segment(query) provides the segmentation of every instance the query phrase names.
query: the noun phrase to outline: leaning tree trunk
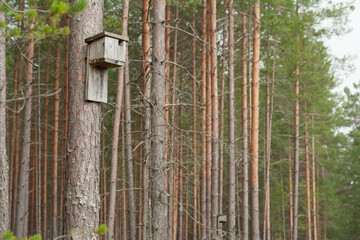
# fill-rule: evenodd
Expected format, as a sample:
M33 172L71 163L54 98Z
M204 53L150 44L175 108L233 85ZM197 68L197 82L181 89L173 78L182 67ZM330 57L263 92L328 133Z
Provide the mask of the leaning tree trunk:
M99 223L99 214L100 202L99 187L101 135L101 104L92 102L85 101L86 58L87 48L84 39L102 31L103 9L103 1L99 0L93 0L85 10L70 20L70 27L71 29L69 51L69 122L67 148L67 159L65 216L64 223L65 233L72 233L74 239L88 239L95 236L93 230Z
M25 79L27 88L25 90L25 100L23 122L23 133L21 149L21 153L19 169L18 182L16 209L15 231L15 235L20 238L21 237L27 237L28 231L28 208L29 186L28 180L29 178L29 164L30 154L31 132L31 123L32 103L31 99L32 89L33 65L32 61L34 54L34 40L31 36L32 29L34 28L34 20L29 22L30 39L28 43L28 50L26 56L28 60L26 64L26 75Z
M0 29L0 220L0 236L7 230L9 230L9 193L8 189L9 181L9 171L7 158L6 147L6 123L5 125L6 117L6 55L6 41L4 35L4 31ZM5 21L5 14L0 12L0 22Z
M253 52L253 58L252 81L252 112L251 135L251 145L250 154L251 158L250 165L250 177L251 197L251 201L252 237L253 240L257 240L260 239L259 222L259 198L258 194L259 189L258 184L258 156L259 116L259 83L260 61L260 2L261 1L257 0L254 5L254 11Z
M152 215L152 235L153 239L162 240L167 240L166 223L166 209L165 176L165 164L164 160L165 140L165 121L164 117L165 111L165 77L165 43L165 0L155 0L154 3L153 48L152 56L153 62L153 72L152 99L152 149L152 157L150 165L150 184Z

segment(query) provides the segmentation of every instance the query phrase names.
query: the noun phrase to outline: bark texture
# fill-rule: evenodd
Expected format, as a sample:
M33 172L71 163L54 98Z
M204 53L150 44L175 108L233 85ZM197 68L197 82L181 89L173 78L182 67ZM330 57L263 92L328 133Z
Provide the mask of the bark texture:
M9 199L9 188L8 190L9 182L9 170L7 157L6 146L6 123L5 125L6 117L6 55L6 41L2 29L0 29L0 220L0 236L9 229L9 206L10 208ZM5 13L0 13L0 22L5 22Z
M259 127L259 84L260 62L260 2L259 0L254 3L254 14L253 49L253 53L252 86L252 111L251 134L251 145L250 154L251 158L250 167L250 177L251 197L252 209L251 207L252 230L252 239L256 240L260 239L259 220L259 198L258 175L258 153L259 145L258 147Z
M243 190L243 197L242 220L243 223L242 228L242 235L244 240L248 240L249 232L249 198L248 199L249 192L248 185L249 187L248 170L248 119L247 86L247 36L246 38L247 32L247 18L246 14L243 14L242 19L242 48L241 46L242 52L242 117L241 122L242 120L242 147L243 165L242 163L243 171L243 184L242 182Z
M165 16L165 0L155 0L154 5L153 52L152 51L153 69L153 74L152 79L153 81L152 90L152 157L150 167L150 183L152 215L152 235L153 239L162 240L168 239L166 229L166 207L165 176L165 164L164 160L165 140L165 120L164 116L165 112L165 68Z
M26 75L25 80L26 84L26 88L24 92L25 98L24 112L23 119L23 132L21 150L21 154L19 167L18 184L16 206L15 235L19 238L22 237L27 237L28 233L28 210L29 188L29 165L30 155L31 135L31 131L32 99L31 101L32 88L33 66L31 62L27 60L26 65ZM30 39L28 43L28 50L26 54L27 59L32 60L34 55L34 40L31 36L32 29L34 28L34 23L33 21L29 23Z
M228 224L229 240L235 240L235 204L236 200L235 191L235 180L236 176L235 169L236 171L235 152L235 97L234 93L235 89L234 82L234 27L233 4L233 0L229 0L228 6L229 20L228 47L229 51L228 56L228 88L229 96L228 94L229 108L229 148L228 171L229 178L228 187Z
M99 225L99 211L100 203L99 188L101 136L101 105L97 103L85 101L86 62L87 48L84 39L102 31L103 9L103 1L97 0L89 0L87 8L69 21L71 30L69 49L69 121L67 151L67 160L65 216L64 228L67 235L71 230L73 239L88 239L94 236L93 229Z

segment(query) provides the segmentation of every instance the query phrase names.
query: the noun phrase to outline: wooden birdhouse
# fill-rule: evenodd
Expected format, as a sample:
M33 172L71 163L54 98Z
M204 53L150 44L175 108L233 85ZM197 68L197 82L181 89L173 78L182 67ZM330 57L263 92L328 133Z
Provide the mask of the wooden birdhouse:
M88 44L87 53L87 70L86 74L87 78L86 85L86 91L85 98L89 101L102 102L107 103L107 98L108 76L107 69L111 68L124 66L127 47L128 38L112 33L107 32L103 32L84 40Z
M107 32L103 32L92 37L86 39L85 41L88 45L89 51L89 61L90 65L101 68L110 68L122 66L124 65L125 61L126 46L128 41L128 38L112 33Z

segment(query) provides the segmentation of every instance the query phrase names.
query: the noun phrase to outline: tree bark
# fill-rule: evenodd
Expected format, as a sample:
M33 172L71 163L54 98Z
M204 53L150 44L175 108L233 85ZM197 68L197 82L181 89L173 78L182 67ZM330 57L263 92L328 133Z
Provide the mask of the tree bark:
M291 154L290 143L290 139L289 137L289 141L288 160L288 179L289 185L288 189L289 207L289 240L291 240L293 236L292 232L293 230L293 219L294 221L293 214L293 179L292 163Z
M54 126L53 139L53 155L52 178L52 238L56 238L58 234L57 233L57 217L58 219L57 212L57 188L58 166L58 147L59 113L59 98L60 94L58 91L54 96L54 121L53 128ZM55 85L55 91L59 90L60 60L60 48L58 47L56 48L55 65L55 77L54 81Z
M44 102L44 110L43 123L42 146L42 174L41 178L42 188L41 186L42 191L41 196L42 213L41 220L42 218L41 225L41 230L42 236L45 240L47 237L47 155L48 149L47 151L48 143L47 145L48 135L48 107L49 101L48 97L45 97ZM45 92L49 91L48 90L49 79L50 73L50 58L49 51L50 53L50 48L47 49L48 56L47 54L46 64L45 87Z
M125 98L124 100L125 120L126 147L126 151L127 181L129 190L127 191L128 195L128 199L127 200L128 204L127 206L129 214L128 213L129 227L129 239L136 239L136 209L134 189L134 174L133 167L132 144L131 116L131 102L130 89L131 91L129 72L129 55L127 49L126 54L126 59L124 69ZM122 35L127 36L128 12L129 0L123 0L123 14L122 31Z
M261 1L257 0L254 5L253 48L253 58L252 81L252 109L251 138L251 145L250 154L251 158L250 165L250 177L251 197L252 209L251 207L252 230L252 239L256 240L260 239L259 220L259 205L258 172L258 152L259 120L259 84L260 62L260 2Z
M299 65L296 66L295 75L295 84L294 91L295 95L294 112L294 192L293 199L294 197L293 204L293 229L292 234L293 240L297 240L298 234L298 198L299 176L299 98L299 82L298 78L300 70L299 69ZM296 15L298 19L298 0L296 0ZM296 39L297 49L299 46L299 37L297 34Z
M200 205L201 217L201 234L200 232L201 239L206 239L206 232L207 220L206 215L207 211L206 200L206 186L207 182L206 178L207 146L207 137L206 133L207 125L207 99L206 66L206 43L207 39L206 28L206 17L207 13L206 8L206 0L202 0L202 42L201 65L201 103L203 107L202 111L201 120L201 134L202 151L201 174L201 201Z
M68 76L69 62L69 55L68 51L69 47L69 35L67 35L65 42L65 56L64 73L65 71L64 79L64 83L63 98L64 102L63 109L63 124L62 131L63 137L61 143L61 158L62 156L61 165L61 177L59 191L60 195L59 200L59 235L64 235L63 228L63 223L62 218L63 220L64 200L65 175L66 161L66 143L67 139L68 119L68 88L69 80ZM69 21L71 20L67 16L66 21L66 26L69 27Z
M31 134L31 125L32 103L31 97L32 91L32 84L33 66L31 61L27 61L26 66L26 75L25 80L26 84L26 88L24 92L25 98L24 112L23 121L23 131L20 162L19 169L18 184L16 206L15 234L19 238L23 237L27 237L28 233L28 209L29 189L29 185L28 181L29 177L29 162L30 156ZM29 36L30 38L28 44L28 50L26 54L27 59L32 61L34 54L34 39L31 34L33 30L35 24L34 23L35 20L31 20L28 27L30 32Z
M101 105L98 103L85 101L86 61L87 51L87 47L84 39L92 36L102 31L103 9L103 1L98 0L90 1L88 7L74 18L71 18L70 23L71 32L70 36L69 55L70 62L69 67L69 120L67 150L67 172L66 176L67 180L66 190L65 217L64 227L67 234L71 231L74 239L88 239L95 236L93 228L99 226L99 209L100 203L99 186L101 135Z
M9 198L9 169L6 148L6 91L6 41L4 35L4 31L0 29L0 218L2 219L0 222L0 235L2 235L5 231L9 230L10 225L9 224L10 220L9 215L9 209L10 205ZM6 19L5 13L0 13L0 22L4 22Z
M152 227L152 235L153 239L162 240L167 240L166 223L166 212L165 175L164 149L165 147L165 121L164 117L165 109L165 93L166 89L165 82L165 53L165 0L155 0L154 3L153 47L152 58L153 73L152 77L153 82L152 89L152 133L152 156L150 170L150 184L152 215L152 219L151 223Z
M166 188L170 196L168 199L167 217L168 225L168 237L172 239L173 225L173 182L172 157L171 155L169 159L169 149L170 143L169 138L171 137L169 133L169 121L170 123L169 114L169 107L165 107L165 116L166 120L165 129L165 159L168 166L166 178L167 182ZM165 38L165 42L166 60L170 62L170 39L171 31L170 27L171 11L171 5L169 1L166 5L166 10L165 17L166 21ZM169 105L170 83L170 76L171 66L169 62L166 65L165 76L166 86L165 105ZM172 149L170 153L172 154Z
M124 85L124 70L119 67L118 72L117 84L116 99L114 117L113 130L112 137L111 160L110 181L108 213L108 217L107 222L109 229L107 235L107 239L114 239L114 224L115 220L116 198L116 187L117 175L118 167L117 169L118 157L119 133L122 108L123 93ZM124 6L123 9L124 12Z
M173 219L172 224L172 240L176 240L177 235L178 219L178 196L179 198L178 191L178 176L177 172L178 168L177 161L177 155L176 148L177 144L175 144L176 140L176 132L174 128L171 131L171 145L172 143L171 149L169 177L168 181L170 187L169 192L172 197L173 195L172 214ZM173 61L174 63L173 67L173 71L172 82L173 80L172 89L172 112L171 121L172 127L176 125L175 119L175 115L176 95L177 73L177 63L178 41L178 20L177 22L178 16L178 4L175 7L175 20L176 18L174 34L173 57Z
M311 116L312 124L312 167L312 190L313 210L313 226L314 240L316 240L318 239L317 228L317 210L316 191L316 172L315 153L315 145L314 126L314 115Z
M198 181L199 177L198 168L199 170L197 151L197 122L196 115L197 117L196 105L197 95L196 72L196 38L192 38L192 74L194 77L192 84L193 96L193 106L192 111L193 123L192 121L193 127L192 142L193 152L193 156L194 178L193 197L194 201L193 206L194 206L193 217L193 240L196 240L198 235L197 229L198 223L198 200L197 202L198 196ZM192 24L193 29L196 29L196 14L194 10Z
M304 144L305 152L305 175L306 195L306 240L311 240L312 238L312 233L311 212L311 206L310 185L310 173L309 158L308 137L308 129L307 116L305 116L304 123L305 121L304 128L304 136L305 140ZM304 105L304 109L306 115L307 102L305 100ZM305 85L304 88L304 92L306 88L306 86Z
M242 14L242 39L241 43L242 55L242 117L241 122L242 120L242 147L243 165L242 163L243 169L243 204L242 215L243 215L242 219L243 225L242 224L243 231L242 235L244 240L248 240L249 232L249 224L248 226L249 220L249 191L248 187L249 182L248 175L248 114L247 91L247 53L246 55L247 49L247 18L246 14Z
M229 119L229 148L228 171L228 210L228 223L229 240L235 240L235 204L236 200L235 189L236 168L235 151L235 97L234 93L235 89L234 82L234 27L233 4L233 0L229 0L228 5L228 14L229 22L228 41L228 82Z
M214 238L217 239L220 233L219 234L217 223L217 218L219 214L219 154L218 143L219 139L218 118L218 93L217 64L217 47L216 24L216 15L217 11L216 6L216 0L210 0L209 4L210 12L210 32L211 48L210 52L211 62L211 79L212 87L211 91L212 115L212 147L211 186L211 209L212 207L211 216L211 226L214 231Z
M144 147L143 174L143 214L142 218L143 224L143 228L142 235L144 240L148 239L150 231L149 230L149 167L151 152L151 117L150 94L151 83L150 68L150 26L148 22L150 18L150 0L142 0L143 8L142 19L143 23L142 28L143 29L142 40L143 59L144 61L143 65L144 73L143 82L144 80L144 103L145 107L144 122Z

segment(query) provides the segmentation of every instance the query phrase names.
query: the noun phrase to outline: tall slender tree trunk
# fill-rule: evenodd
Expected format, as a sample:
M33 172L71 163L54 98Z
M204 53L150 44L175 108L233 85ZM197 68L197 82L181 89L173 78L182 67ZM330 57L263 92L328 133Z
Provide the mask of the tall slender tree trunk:
M41 196L42 214L41 218L42 220L41 225L41 229L42 237L47 238L47 167L47 151L48 129L48 109L49 101L48 97L45 97L44 102L43 124L42 145L42 165L42 169L41 180L42 188L41 186L42 191ZM47 56L46 63L45 86L45 92L49 91L48 90L49 79L50 73L50 48L48 48L47 51L48 55Z
M144 240L149 239L149 173L149 167L151 152L151 118L150 95L151 86L150 65L150 27L149 23L150 17L150 0L143 0L142 3L143 10L142 17L143 24L142 27L143 31L142 38L143 62L144 75L143 79L144 83L144 102L145 106L144 123L144 147L143 174L143 214L142 218L143 224L143 228L142 235Z
M270 82L269 68L267 69L266 76L266 108L265 139L265 161L264 159L265 165L265 197L264 218L264 240L271 240L270 205L270 174L271 152L271 138L272 124L273 102L274 81L275 79L275 60L273 60L272 80L271 84ZM267 49L267 58L269 58L269 43ZM269 61L266 61L267 67L270 65ZM275 55L275 50L274 53Z
M165 140L165 121L164 117L165 109L165 93L166 89L165 82L165 62L166 58L165 43L165 0L155 0L154 3L153 46L152 59L153 73L152 77L153 82L152 89L152 132L152 157L150 167L150 188L151 196L152 218L152 235L153 239L162 240L167 240L166 223L166 211L165 176L165 164L164 160Z
M6 41L4 35L4 31L0 29L0 218L2 219L0 222L0 235L2 235L5 231L9 230L10 224L9 210L10 206L9 197L9 170L7 154L6 149L6 119ZM0 22L4 22L6 19L5 13L0 13Z
M203 108L201 118L201 128L202 136L201 134L202 151L201 174L201 201L200 205L201 217L201 239L206 239L206 235L207 229L206 230L207 222L206 212L207 207L206 202L206 192L207 177L206 173L207 157L207 131L206 133L207 125L207 84L206 79L207 81L206 75L207 77L206 68L206 43L207 39L206 28L206 17L207 13L206 6L206 0L202 0L202 42L201 65L201 103Z
M26 66L26 78L25 76L26 87L24 93L25 97L25 101L23 121L23 131L19 169L18 184L16 204L15 236L19 237L27 237L28 233L28 209L29 185L28 181L29 175L29 161L30 157L31 133L31 125L32 103L31 96L32 92L32 88L33 68L32 62L27 61ZM34 23L35 20L31 20L28 27L30 32L29 36L28 49L26 55L27 59L32 61L34 54L34 39L31 34L33 30L35 24Z
M123 114L121 115L122 121L121 119L122 127L121 125L122 137L122 181L123 179L122 185L122 189L126 189L126 175L125 152L125 126L124 113L125 111L123 109ZM122 235L121 233L122 239L127 239L127 212L126 205L127 207L126 191L122 191Z
M242 228L243 232L242 235L244 240L248 240L249 234L249 199L249 192L248 185L249 187L248 170L248 114L247 91L247 53L246 55L247 49L247 18L246 14L242 14L242 39L241 43L242 57L242 120L241 118L242 124L242 147L243 165L242 163L243 169L243 185L242 183L243 189L243 198L242 221L243 223Z
M289 215L289 229L288 227L289 233L289 240L291 240L293 235L292 236L293 226L293 185L293 177L291 153L290 144L290 139L289 137L289 141L288 160L288 197Z
M199 177L198 168L199 170L197 151L197 118L196 120L197 114L196 106L197 102L197 95L196 72L196 38L192 38L192 74L194 78L192 82L193 98L193 106L192 111L193 123L192 121L193 127L192 141L193 153L193 158L194 176L193 199L194 199L193 204L194 208L193 213L193 240L197 240L198 232L197 233L198 219L198 183ZM196 29L196 14L194 10L193 15L192 25L193 29Z
M67 140L68 118L68 89L69 79L68 75L69 63L69 55L68 51L69 47L69 35L67 34L65 42L65 56L64 73L63 98L64 103L63 106L63 122L62 131L63 137L61 143L61 159L62 157L61 164L61 177L59 191L60 195L59 200L59 235L64 235L63 228L63 223L62 218L63 220L64 198L65 175L66 161L66 144ZM65 25L69 27L69 21L71 20L67 16Z
M312 124L312 142L311 140L312 146L312 170L312 191L313 211L313 228L314 240L316 240L318 239L317 226L317 210L316 191L316 172L315 153L315 145L314 126L314 115L311 116Z
M17 108L18 110L18 102L14 100L13 107L14 110L12 116L11 137L11 141L9 153L9 215L10 219L9 224L11 229L12 229L11 218L13 211L13 193L17 191L14 190L16 186L14 185L16 180L14 177L15 158L16 154L15 150L16 148L16 126L18 115ZM19 70L19 66L21 58L19 56L17 49L15 49L14 52L14 74L13 72L14 80L14 90L15 94L17 94L19 82L18 79Z
M259 84L260 62L260 2L261 1L257 0L254 5L254 11L253 52L253 58L252 81L252 112L251 135L251 145L250 154L251 158L250 165L250 176L251 198L251 203L252 235L252 239L256 240L260 239L259 220L259 198L258 175L258 154L259 118Z
M113 128L112 139L111 158L110 181L108 213L108 217L107 222L109 229L106 237L110 240L114 239L114 232L116 204L116 193L117 175L118 167L117 169L118 157L119 133L122 108L122 104L124 88L124 70L121 66L118 70L117 86L115 107ZM123 16L122 35L125 27L124 24L125 19L125 26L127 23L128 1L124 0L122 8L123 12Z
M169 181L169 185L171 185L170 192L174 198L172 206L172 219L173 217L172 226L172 240L176 240L177 234L178 228L177 230L178 224L178 179L179 175L177 175L178 166L177 164L176 139L176 132L174 127L171 132L171 145L172 143L171 150L172 148L170 160L171 165L170 168ZM174 37L173 54L173 58L174 66L173 64L172 89L172 111L171 122L172 126L176 126L175 117L175 113L176 109L175 107L176 103L177 73L177 65L178 43L178 4L175 7L175 17L176 21L175 24Z
M234 93L235 89L234 82L234 27L233 4L233 0L229 0L228 7L229 28L228 35L228 50L229 48L228 57L228 88L229 96L228 94L229 108L229 149L228 172L228 210L228 224L229 240L235 240L235 203L236 199L235 190L236 167L235 156L235 97Z
M310 185L310 172L309 157L308 136L308 129L307 116L305 116L304 123L305 121L304 128L304 136L305 140L304 144L305 152L305 175L306 195L306 240L311 240L312 238L312 233L311 212L311 206ZM305 100L304 105L304 109L306 115L307 102ZM306 88L306 86L305 85L304 88L304 92Z
M124 98L125 122L126 146L126 151L127 181L129 190L127 191L128 195L127 204L128 211L129 229L129 239L136 239L136 208L134 188L135 187L134 182L133 158L132 153L132 141L131 118L131 100L130 91L131 89L129 71L129 55L127 49L126 54L126 59L124 68L125 100ZM123 7L122 36L128 36L128 18L129 0L123 0L122 9Z
M178 149L177 154L178 152L177 175L178 175L177 180L178 180L177 184L178 202L177 204L179 205L178 210L178 228L177 234L176 232L177 238L175 239L183 239L184 234L183 231L183 214L184 210L183 207L184 203L183 198L184 191L183 180L183 145L183 133L181 129L182 129L182 113L183 111L182 104L183 78L183 72L184 71L180 70L180 75L179 92L180 92L178 100L179 101L178 112L178 128L180 129L178 133L179 134L178 139ZM180 56L181 54L180 61L181 62L183 62L183 48L181 45Z
M76 18L71 18L70 23L71 32L70 36L69 55L70 62L69 67L69 119L67 149L67 160L65 216L64 223L65 233L73 232L73 239L88 239L94 236L93 228L99 225L99 209L100 205L99 186L101 139L101 104L98 103L85 101L85 84L86 78L85 71L86 65L87 47L84 39L92 36L102 31L103 9L103 1L98 0L94 0L89 3L87 8L76 16Z
M226 62L226 52L227 24L227 20L226 16L228 8L227 9L228 4L226 0L224 2L224 15L225 17L222 32L223 30L223 34L222 39L223 40L222 47L222 59L221 78L221 82L220 107L220 117L219 115L220 126L225 126L224 125L224 118L225 96L225 76L226 66L225 68ZM224 169L223 171L224 165L224 128L220 127L219 132L219 136L220 140L219 145L219 201L219 214L222 214L223 204L223 195L224 185L223 180L224 176ZM219 226L220 229L223 226Z
M299 82L298 78L300 70L298 65L296 66L295 75L295 86L294 91L295 95L294 112L294 192L293 199L294 197L293 204L293 219L294 217L293 224L292 239L297 240L298 234L298 198L299 176L299 98ZM298 19L298 0L296 0L296 15ZM296 39L296 43L298 49L299 46L299 37L297 34Z
M295 86L295 99L294 120L294 184L293 205L293 230L292 232L293 240L297 240L298 230L298 198L299 176L299 99L298 101L299 93L299 80L296 79ZM296 76L300 75L299 74L299 68L297 65L296 70Z
M169 138L171 137L169 133L169 107L166 107L165 110L166 126L165 124L165 156L166 162L168 166L167 175L167 183L166 187L168 192L170 196L168 199L167 217L168 231L168 238L172 238L173 228L173 203L174 205L173 198L173 168L172 157L171 155L169 159L169 149L170 143ZM170 39L171 31L170 27L171 11L171 6L170 2L166 2L166 12L165 17L166 21L165 38L165 42L166 60L170 62ZM165 67L166 68L165 72L166 90L165 101L165 105L169 105L170 83L170 76L171 66L169 62L168 62ZM170 153L172 154L172 147Z
M211 48L210 52L211 64L211 70L210 68L212 86L211 90L212 116L212 155L211 178L211 205L212 209L211 214L211 226L214 231L214 238L217 239L219 234L218 230L217 221L219 210L219 152L218 143L219 139L218 118L218 93L217 64L217 47L216 24L216 15L217 11L216 6L216 0L209 0L210 16L210 38Z
M58 91L54 96L54 121L53 128L54 126L53 141L53 155L52 178L52 236L53 238L57 237L57 209L58 205L57 204L57 185L58 169L58 142L59 120L59 98L60 94ZM60 66L60 49L58 46L56 50L55 63L55 87L56 92L59 88Z

